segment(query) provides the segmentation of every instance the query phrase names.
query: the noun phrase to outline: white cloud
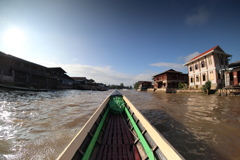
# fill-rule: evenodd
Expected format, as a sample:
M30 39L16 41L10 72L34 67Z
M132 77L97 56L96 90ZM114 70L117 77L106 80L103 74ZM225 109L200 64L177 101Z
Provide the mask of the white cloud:
M156 72L150 71L145 71L144 73L134 74L129 74L118 72L114 70L113 70L111 66L93 66L87 65L73 64L69 64L53 63L45 61L41 61L31 60L35 63L48 67L60 67L66 71L68 76L75 77L85 77L88 79L92 79L99 83L110 84L114 84L118 85L122 82L125 86L129 86L134 84L135 82L140 81L150 81L152 80L152 76L157 74ZM166 68L166 70L170 69L174 69L178 71L185 72L186 68L183 64L160 62L158 63L154 63L149 65L154 66ZM199 52L195 52L185 57L180 58L186 62L188 61L199 54ZM159 73L164 71L164 69L160 69Z
M78 60L78 58L73 58L72 60L73 62L77 62Z
M194 53L187 55L189 56L184 57L185 62L187 62L193 58L199 55L201 53L198 52L194 52Z
M204 24L208 21L209 17L209 14L203 7L199 7L194 14L187 16L185 21L186 25L193 26L199 26Z
M45 62L36 62L39 64L49 67L60 67L65 70L70 77L85 77L88 79L92 79L96 81L98 83L111 84L120 85L122 82L125 86L129 86L134 84L135 82L140 81L147 81L151 80L151 79L154 74L154 73L149 72L138 74L128 74L115 71L110 67L112 66L92 66L88 65L72 64L61 64Z
M73 76L86 77L89 79L94 79L96 82L101 83L110 84L114 84L118 85L121 83L122 83L127 86L132 85L136 82L140 80L151 80L152 74L150 73L134 74L130 74L122 73L112 70L111 66L100 67L98 66L81 65L77 64L61 64L63 65L59 65L66 71L69 76Z
M169 69L173 69L177 71L186 72L187 69L186 66L182 66L185 65L183 64L187 62L193 58L199 55L201 53L197 52L193 52L195 53L192 53L188 55L185 57L181 57L181 56L177 58L178 60L184 62L180 64L178 63L172 63L162 62L154 63L150 64L151 66L162 67L166 69L167 70Z
M157 62L159 63L149 64L152 66L163 67L171 69L174 69L180 71L178 70L183 70L186 68L182 65L184 64L169 63L163 62Z
M150 81L152 80L152 76L157 74L156 72L148 71L143 72L145 73L133 74L129 74L118 72L114 70L113 70L111 66L92 66L88 65L72 64L68 64L54 63L38 61L39 62L33 62L49 67L60 67L64 69L67 73L69 76L76 77L85 77L89 79L92 79L99 83L110 84L114 84L118 85L122 82L125 86L129 86L134 84L135 82L140 81ZM170 69L174 69L178 71L182 71L182 72L186 70L186 67L181 64L174 63L158 62L160 63L154 63L149 65L154 66L166 68L166 70ZM200 54L199 52L195 52L185 57L180 58L186 62L193 58L194 57ZM158 71L161 72L163 71Z

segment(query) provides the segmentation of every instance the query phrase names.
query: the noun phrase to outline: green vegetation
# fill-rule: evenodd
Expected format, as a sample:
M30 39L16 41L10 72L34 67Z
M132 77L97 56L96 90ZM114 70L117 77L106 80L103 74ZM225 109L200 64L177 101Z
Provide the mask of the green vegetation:
M122 84L121 82L120 85L110 85L109 83L108 88L111 89L132 89L132 86L124 86L123 82Z
M122 83L120 83L120 88L124 89L122 88L124 88L124 84Z
M178 84L178 88L181 89L187 89L187 87L188 87L186 83L180 82Z
M208 95L210 91L211 87L211 81L208 80L205 84L206 85L203 85L202 89L204 92L204 93Z
M137 82L134 84L134 89L137 90L140 84L141 83Z

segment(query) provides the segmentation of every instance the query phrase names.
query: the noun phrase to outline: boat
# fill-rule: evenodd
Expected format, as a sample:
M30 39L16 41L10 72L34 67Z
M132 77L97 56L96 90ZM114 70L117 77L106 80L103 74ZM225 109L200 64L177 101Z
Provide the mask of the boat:
M153 160L157 159L172 160L182 160L184 159L178 152L148 121L120 91L114 90L103 102L77 134L64 150L57 158L59 160L63 160L70 159L74 160L81 159L85 160L92 159L97 159L101 160L108 159L146 159Z

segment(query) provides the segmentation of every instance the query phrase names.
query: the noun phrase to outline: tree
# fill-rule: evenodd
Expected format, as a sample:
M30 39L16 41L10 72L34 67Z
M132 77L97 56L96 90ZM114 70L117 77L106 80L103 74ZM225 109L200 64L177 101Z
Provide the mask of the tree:
M122 83L121 82L119 88L122 89L124 88L124 84Z
M134 89L136 89L137 90L140 84L141 83L137 82L134 84Z
M211 87L211 82L209 79L205 84L204 86L203 84L202 90L203 90L205 94L209 95L209 94Z
M187 89L187 84L182 82L179 82L178 84L178 88L181 89Z

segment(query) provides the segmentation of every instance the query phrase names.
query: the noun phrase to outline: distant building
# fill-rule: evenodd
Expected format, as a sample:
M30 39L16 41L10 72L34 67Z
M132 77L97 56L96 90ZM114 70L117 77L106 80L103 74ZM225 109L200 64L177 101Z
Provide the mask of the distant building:
M138 81L139 85L138 87L138 91L147 91L147 89L152 88L152 81Z
M74 88L78 89L87 90L91 90L91 87L87 85L88 83L88 79L85 77L71 77L74 81Z
M154 89L156 90L160 90L166 92L170 92L175 91L178 87L178 83L182 82L183 83L188 83L188 75L181 72L176 71L172 69L168 70L159 74L153 76L154 84Z
M228 63L229 59L232 55L226 53L218 46L216 46L195 57L183 65L188 67L189 85L190 88L194 88L199 89L209 80L211 81L212 85L211 85L213 90L214 89L221 88L225 86L224 74L223 70L224 70L228 67Z
M226 69L225 74L225 85L228 86L239 86L240 84L240 61L235 61L237 62L234 62L228 65L228 69Z
M88 80L86 77L70 77L75 80L75 83L84 84L86 84Z
M101 83L97 83L92 79L88 79L85 77L71 77L74 81L74 88L78 89L87 90L98 90L103 91L108 90L108 88L105 84Z
M22 59L11 55L6 54L0 51L0 84L5 86L12 87L18 87L40 89L48 89L67 88L71 88L73 80L64 73L66 73L63 69L59 67L55 68L48 68Z

